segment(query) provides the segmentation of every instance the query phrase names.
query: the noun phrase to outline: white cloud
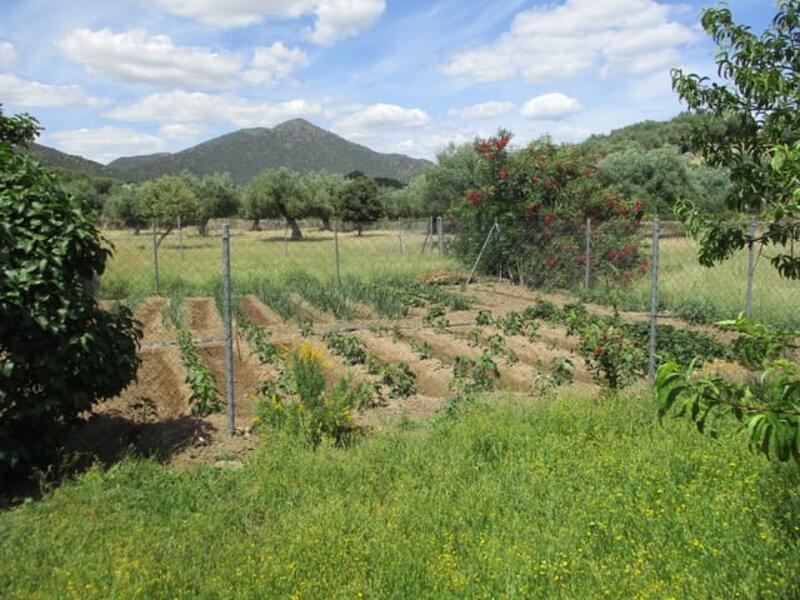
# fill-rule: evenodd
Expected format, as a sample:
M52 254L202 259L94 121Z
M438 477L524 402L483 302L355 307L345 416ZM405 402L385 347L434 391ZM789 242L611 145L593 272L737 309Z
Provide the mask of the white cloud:
M300 99L277 103L257 102L229 94L210 94L177 90L172 92L151 94L132 104L118 107L105 115L119 120L137 122L150 122L170 124L178 123L183 124L229 123L239 127L268 127L288 119L299 117L314 117L322 114L322 105L317 102Z
M356 36L359 32L368 28L377 21L385 9L385 0L322 0L315 3L314 11L318 17L313 29L306 32L308 39L320 45L331 45L340 39Z
M354 36L374 24L385 10L385 0L149 0L153 3L174 14L196 19L206 24L218 27L236 27L256 25L268 17L283 19L293 19L312 14L316 16L315 26L306 32L307 38L318 44L329 45L341 39Z
M203 127L180 124L170 124L168 125L164 125L159 128L159 135L167 139L184 140L195 138L203 132Z
M410 129L423 127L430 122L428 115L422 110L418 108L405 108L394 104L378 103L358 108L353 112L340 118L333 123L333 128L345 135L356 137L365 136L377 130L387 130Z
M95 160L102 163L107 163L120 156L164 152L168 148L164 140L158 137L131 129L106 126L106 127L49 133L46 137L46 142L51 143L59 149L68 153L75 154Z
M566 0L564 4L543 6L520 12L515 18L510 29L492 43L457 53L443 69L448 75L468 77L478 81L496 81L520 76L531 82L572 77L599 67L601 76L612 77L643 74L674 63L679 58L679 48L697 38L698 33L679 23L670 20L671 7L651 0Z
M248 83L270 85L289 76L293 70L307 66L310 62L307 54L298 48L288 48L279 41L270 46L255 48L250 67L244 74L244 78Z
M514 108L513 102L493 101L489 101L467 107L449 110L448 115L464 119L482 119L498 117L510 113Z
M581 103L576 99L565 95L561 93L548 93L533 98L524 104L521 110L521 114L528 119L537 120L559 120L580 111L582 107Z
M51 85L19 78L10 74L0 74L0 99L10 104L25 107L97 107L103 104L103 100L90 96L78 86L72 85Z
M229 85L240 72L242 60L238 55L227 52L215 52L208 48L175 46L169 37L164 35L149 35L146 31L139 29L121 33L115 33L108 29L93 31L86 29L77 29L58 44L69 58L84 65L89 72L124 81L139 82L158 85L201 87L221 87Z
M10 69L14 68L16 66L17 56L14 45L9 42L0 40L0 67Z
M410 138L404 139L398 142L389 144L382 146L383 151L400 153L419 158L434 159L438 153L448 147L451 143L459 146L466 143L470 143L474 140L475 136L461 132L433 132Z

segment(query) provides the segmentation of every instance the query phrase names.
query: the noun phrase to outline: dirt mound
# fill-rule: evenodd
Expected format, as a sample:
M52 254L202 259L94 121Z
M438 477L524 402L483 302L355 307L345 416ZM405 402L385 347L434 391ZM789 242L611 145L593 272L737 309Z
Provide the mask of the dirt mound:
M186 298L182 306L185 317L185 327L191 332L194 337L221 336L224 329L222 321L215 304L213 300L209 298Z

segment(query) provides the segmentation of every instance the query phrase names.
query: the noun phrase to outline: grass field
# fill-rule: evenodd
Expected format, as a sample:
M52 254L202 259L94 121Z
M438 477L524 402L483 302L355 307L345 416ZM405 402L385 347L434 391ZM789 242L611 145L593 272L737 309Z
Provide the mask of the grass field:
M800 481L796 467L772 465L746 451L739 436L726 431L718 442L698 435L681 421L658 426L650 403L630 397L597 402L575 397L539 407L495 397L492 408L478 407L456 416L419 424L403 423L346 451L323 447L316 454L279 435L269 438L239 471L203 466L182 472L149 461L126 460L107 471L93 469L46 498L0 515L0 595L5 598L192 598L196 597L395 598L502 597L627 598L792 598L800 595Z
M729 260L713 268L707 268L700 265L697 260L698 246L694 241L686 238L665 238L660 241L660 274L659 283L661 303L667 308L690 315L706 310L712 318L731 318L743 311L746 291L748 257L746 251L741 251ZM753 288L753 318L777 325L800 326L800 318L796 310L800 296L800 282L781 279L766 257L757 258ZM650 282L648 277L638 281L630 295L643 308L649 306Z
M332 280L336 271L336 252L333 232L306 227L302 242L285 242L282 231L253 232L238 230L231 232L231 270L235 289L250 290L254 281L269 279L277 280L287 273L302 271L323 279ZM403 251L402 255L398 231L365 231L361 238L353 232L340 233L339 238L340 272L343 278L355 276L366 281L377 274L418 275L424 271L457 268L456 261L430 252L431 246L429 241L424 256L421 252L425 234L405 232L403 236ZM186 230L181 244L176 233L170 234L161 244L159 250L159 277L162 291L181 286L190 295L212 295L221 278L221 239L218 233L205 238L197 236L194 230ZM144 232L137 236L128 231L108 231L104 234L115 246L115 254L102 281L101 295L108 299L136 298L152 293L154 289L154 267L152 234Z

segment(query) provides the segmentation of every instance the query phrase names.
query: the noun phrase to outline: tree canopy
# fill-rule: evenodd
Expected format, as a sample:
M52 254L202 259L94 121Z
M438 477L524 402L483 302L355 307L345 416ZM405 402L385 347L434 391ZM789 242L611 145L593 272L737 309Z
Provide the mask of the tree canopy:
M303 240L298 221L305 217L310 216L312 207L309 196L308 190L302 183L301 177L296 173L284 168L262 171L248 186L245 197L245 213L248 218L256 221L269 218L284 218L292 231L291 240Z
M693 232L701 237L700 263L709 266L726 259L750 243L758 243L772 249L771 262L781 275L788 278L800 278L800 260L794 252L795 243L800 241L800 202L795 194L796 181L788 162L777 157L788 156L800 136L800 0L780 0L778 12L767 29L757 36L748 27L734 23L730 10L724 7L708 9L703 13L702 26L720 47L716 59L719 81L678 69L673 71L673 88L690 109L714 117L697 121L692 127L691 146L709 165L728 168L732 185L728 199L729 207L744 214L758 215L767 226L754 240L749 237L747 222L721 222L713 215L706 214L693 203L685 203L679 212Z

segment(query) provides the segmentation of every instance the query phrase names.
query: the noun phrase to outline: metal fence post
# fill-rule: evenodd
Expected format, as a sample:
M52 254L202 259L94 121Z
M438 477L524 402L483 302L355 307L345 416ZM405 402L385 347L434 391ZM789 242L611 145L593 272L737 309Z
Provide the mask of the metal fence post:
M223 291L223 312L225 340L225 355L226 389L228 428L229 433L232 437L235 432L234 376L233 353L232 314L230 257L230 235L229 226L226 222L222 227Z
M438 216L436 222L438 241L438 250L440 257L444 255L444 241L443 220L442 216Z
M398 221L398 233L400 252L401 256L405 254L405 249L403 231L402 221Z
M745 303L744 311L746 317L750 318L752 315L752 301L755 265L756 258L754 238L756 237L757 229L757 219L753 215L750 222L750 239L748 245L748 262L746 288Z
M156 295L160 295L159 274L158 251L157 226L157 221L153 220L153 246L154 268L154 287Z
M182 227L181 216L177 216L177 221L179 241L179 246L180 256L182 260L184 257L183 239L182 232Z
M586 221L585 257L584 289L588 290L590 286L591 266L592 250L591 246L592 242L591 223L591 217L587 217Z
M486 248L487 247L492 236L496 231L499 236L499 226L496 218L487 235L476 259L471 269L468 277L463 287L470 282Z
M660 227L658 218L653 219L652 244L651 275L651 296L650 319L650 328L648 350L648 379L651 389L654 384L656 365L657 337L658 290L659 266L659 247Z
M286 218L284 218L284 255L288 257L288 223Z
M432 255L434 251L433 237L434 233L434 217L430 215L429 219L429 223L428 228L430 240L431 241L430 246L430 254Z
M340 261L339 241L338 230L339 228L338 221L334 221L334 226L333 224L334 231L335 253L336 275L336 279L337 285L341 286Z

